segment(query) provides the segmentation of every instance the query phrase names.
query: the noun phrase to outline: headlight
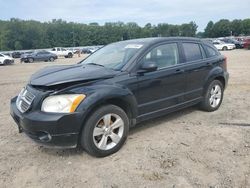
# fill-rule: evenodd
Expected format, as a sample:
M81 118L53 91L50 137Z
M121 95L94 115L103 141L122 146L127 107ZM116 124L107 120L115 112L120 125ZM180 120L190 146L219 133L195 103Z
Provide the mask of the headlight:
M64 95L60 95L50 96L46 98L45 99L42 104L41 110L45 112L50 112L63 113L67 113L74 112L78 106L84 99L86 96L83 94L68 94Z

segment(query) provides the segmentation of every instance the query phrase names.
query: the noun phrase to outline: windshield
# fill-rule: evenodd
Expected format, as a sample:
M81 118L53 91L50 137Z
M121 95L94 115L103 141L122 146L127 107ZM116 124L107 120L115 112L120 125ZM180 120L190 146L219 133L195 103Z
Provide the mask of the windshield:
M122 42L118 43L114 43L106 46L97 51L82 62L82 64L91 64L103 66L107 68L110 68L116 70L121 70L122 67L136 54L143 45L141 44L129 43L125 42Z

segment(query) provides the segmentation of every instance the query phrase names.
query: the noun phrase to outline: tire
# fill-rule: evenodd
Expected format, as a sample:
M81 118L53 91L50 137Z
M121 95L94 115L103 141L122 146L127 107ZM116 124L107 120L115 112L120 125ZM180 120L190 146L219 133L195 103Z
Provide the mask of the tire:
M228 50L229 49L225 46L221 49L224 51Z
M73 56L72 52L71 54L70 52L68 55L68 58L72 58Z
M34 59L33 58L29 58L28 61L29 63L33 63L34 61Z
M201 102L200 107L202 110L210 112L215 111L219 108L222 102L224 93L224 87L222 83L218 80L213 80L209 85L206 90L203 101Z
M129 130L129 120L127 115L120 107L113 105L106 105L102 106L93 112L88 119L85 124L82 131L80 143L82 147L86 150L86 152L93 156L98 157L104 157L112 154L118 151L123 145L126 140ZM110 128L115 125L114 129ZM96 134L94 137L94 133Z
M51 62L53 62L55 59L52 57L50 57L49 60Z

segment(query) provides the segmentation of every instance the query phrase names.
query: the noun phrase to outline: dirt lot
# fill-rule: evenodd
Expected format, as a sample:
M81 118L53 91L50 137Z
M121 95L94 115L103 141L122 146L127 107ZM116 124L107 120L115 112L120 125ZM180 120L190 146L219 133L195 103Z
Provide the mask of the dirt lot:
M141 124L132 130L125 145L117 154L104 158L93 158L83 151L74 149L68 150L61 150L47 149L37 145L24 135L18 133L14 122L9 115L9 100L16 95L25 84L32 73L43 67L54 64L71 64L77 62L81 58L60 59L53 63L44 63L22 64L17 62L11 66L0 66L0 73L0 187L114 187L177 187L204 187L218 188L223 187L250 187L250 58L250 51L244 50L235 50L222 53L228 57L228 67L230 74L230 79L221 108L217 112L209 113L200 111L195 107L190 108L150 121Z

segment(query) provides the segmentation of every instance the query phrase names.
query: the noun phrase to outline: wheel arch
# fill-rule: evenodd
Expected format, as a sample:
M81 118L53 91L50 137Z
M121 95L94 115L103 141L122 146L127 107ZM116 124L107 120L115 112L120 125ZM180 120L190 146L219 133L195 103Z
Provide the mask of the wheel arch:
M87 121L91 114L95 112L96 110L102 106L107 105L114 105L119 107L124 110L124 111L128 116L130 125L129 126L131 127L135 125L136 124L137 108L133 107L135 105L133 104L132 104L122 97L120 96L115 96L117 97L112 97L104 99L101 99L95 102L86 109L88 110L84 113L84 117L81 122L82 122L82 124L79 130L78 140L78 144L79 144L81 139L82 131L84 127L85 122Z
M209 73L205 81L205 83L203 89L203 96L204 94L206 90L206 89L213 80L218 80L222 83L224 88L225 88L226 82L226 80L224 76L224 72L222 68L221 67L217 67L213 69L209 72Z
M87 121L91 114L99 108L104 105L112 104L117 106L124 110L124 111L127 115L130 121L130 127L135 125L136 124L137 110L137 102L134 95L132 93L128 88L119 87L119 85L111 85L113 86L108 85L104 86L103 85L101 86L95 86L94 89L95 92L88 94L87 95L86 99L81 103L77 109L77 111L83 113L81 126L79 130L79 137L81 137L82 130L86 121Z

